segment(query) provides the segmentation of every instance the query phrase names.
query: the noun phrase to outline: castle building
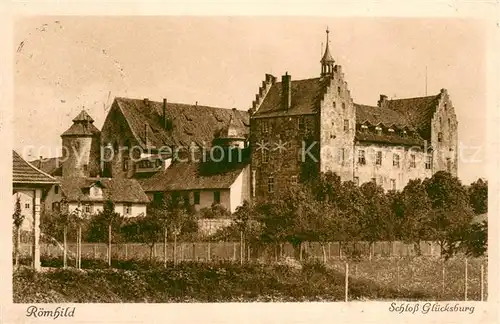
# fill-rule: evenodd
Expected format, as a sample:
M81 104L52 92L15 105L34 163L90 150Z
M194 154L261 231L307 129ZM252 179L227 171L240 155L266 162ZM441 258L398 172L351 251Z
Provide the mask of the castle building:
M94 119L83 109L73 120L73 124L61 135L63 156L46 159L41 158L31 162L32 164L56 179L57 183L46 190L42 209L47 212L59 211L61 207L61 200L66 199L70 213L78 209L87 214L94 214L103 209L105 199L111 199L115 205L115 211L124 216L131 217L146 214L146 207L149 200L136 179L104 177L101 171L101 132L93 125Z
M353 100L341 66L336 63L329 49L327 29L327 45L321 61L321 72L319 77L301 80L295 80L286 72L279 83L273 75L267 74L251 107L250 131L252 197L259 199L269 198L290 184L316 177L322 172L332 171L339 175L343 181L352 181L359 185L372 180L387 190L401 190L410 179L430 177L435 172L445 170L457 175L457 128L458 122L450 97L445 89L431 96L401 99L390 99L382 94L376 106L357 104Z
M160 102L144 99L115 98L102 128L101 137L105 150L105 160L102 166L103 174L115 178L130 178L137 179L151 201L169 195L178 197L198 210L216 204L220 204L232 212L246 200L250 199L250 184L248 143L249 131L249 117L248 112L235 109L229 109L169 102L165 99Z

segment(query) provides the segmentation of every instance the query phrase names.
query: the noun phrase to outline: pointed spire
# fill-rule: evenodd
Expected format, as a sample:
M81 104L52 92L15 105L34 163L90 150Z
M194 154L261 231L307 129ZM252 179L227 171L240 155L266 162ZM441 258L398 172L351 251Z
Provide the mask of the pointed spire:
M81 112L71 121L76 122L87 122L92 123L94 122L93 118L89 115L85 109L84 107Z
M335 64L333 57L330 52L329 47L329 30L327 26L326 33L326 45L324 54L320 62L321 62L321 76L329 76L333 75L334 68Z
M330 52L329 47L329 30L327 26L326 33L326 46L324 54L321 60L321 63L334 63L334 61L333 57Z

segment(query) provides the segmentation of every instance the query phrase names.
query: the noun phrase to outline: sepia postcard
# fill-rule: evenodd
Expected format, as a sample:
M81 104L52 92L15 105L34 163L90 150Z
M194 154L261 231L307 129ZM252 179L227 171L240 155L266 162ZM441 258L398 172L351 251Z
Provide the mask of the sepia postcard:
M12 218L4 217L2 273L4 293L0 315L2 323L36 323L46 321L76 323L273 323L360 322L498 323L498 281L498 89L498 4L484 2L479 6L455 1L432 4L420 1L390 4L359 1L354 3L157 3L12 3L5 7L1 77L3 154L2 207Z

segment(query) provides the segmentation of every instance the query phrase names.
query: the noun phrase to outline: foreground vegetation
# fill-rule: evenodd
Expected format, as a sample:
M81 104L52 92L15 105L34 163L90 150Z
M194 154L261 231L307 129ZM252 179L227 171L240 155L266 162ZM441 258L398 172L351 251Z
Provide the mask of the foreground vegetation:
M268 265L262 264L208 263L186 262L176 265L168 264L166 268L159 266L141 270L107 269L88 269L84 270L66 269L58 269L37 273L27 268L21 269L14 274L13 281L14 303L58 303L75 302L79 303L94 302L104 303L139 302L161 303L166 302L221 302L258 301L344 301L344 282L345 278L343 273L319 263L310 263L303 266L280 264ZM397 291L396 289L380 286L369 280L352 278L349 285L349 294L351 299L428 299L433 297L418 291Z
M162 261L153 262L146 260L113 260L110 268L105 260L82 259L82 271L72 268L62 269L62 260L58 258L43 258L42 263L46 270L38 274L25 267L13 274L14 301L20 303L45 302L223 302L242 301L343 301L345 292L345 262L332 260L326 265L317 261L307 261L303 265L290 258L273 264L249 263L241 265L237 262L182 262L176 265L170 262L165 265ZM349 262L349 300L464 300L465 262L463 258L442 259L421 257L417 258L376 258ZM487 258L468 259L468 300L481 300L480 265L484 265L484 301L487 294ZM20 262L26 265L28 260L24 259Z

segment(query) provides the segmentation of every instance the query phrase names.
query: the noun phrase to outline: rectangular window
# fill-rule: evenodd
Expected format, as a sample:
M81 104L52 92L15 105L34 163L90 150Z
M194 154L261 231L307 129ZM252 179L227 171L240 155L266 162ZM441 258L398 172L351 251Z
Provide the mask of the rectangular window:
M200 193L199 191L195 191L194 194L194 203L195 205L199 205L200 203Z
M83 171L86 172L88 171L88 164L84 164L83 167Z
M341 95L341 87L337 87L338 96L339 95Z
M274 191L274 177L268 177L268 193L273 193Z
M337 102L333 101L333 106L334 110L336 107L336 103Z
M390 180L391 184L391 188L392 190L396 190L396 180L394 179L392 179Z
M413 153L411 156L410 154L410 166L411 168L415 168L416 166L416 157Z
M363 165L367 164L366 163L365 155L365 151L363 150L359 150L358 153L358 164Z
M124 215L131 215L132 213L132 204L130 203L125 203L124 206Z
M450 172L451 172L451 160L450 158L446 158L447 167L447 171Z
M359 177L354 177L354 184L357 186L359 186Z
M213 195L214 197L214 203L218 203L216 204L220 203L220 191L214 191Z
M55 211L60 211L60 206L59 202L53 202L52 205L52 210Z
M261 124L262 129L262 133L268 133L269 131L269 126L267 121L262 121Z
M263 147L261 150L262 150L262 162L264 163L268 163L269 161L269 155L267 149Z
M30 208L30 204L29 203L25 203L25 209L29 209Z
M339 163L342 165L344 165L345 157L345 150L344 148L340 148L338 153L339 155Z
M301 130L305 130L306 126L305 125L305 121L304 116L303 118L302 116L298 118L298 129Z
M432 155L428 155L426 156L425 169L431 169L432 165Z
M59 193L59 186L57 185L55 185L54 189L54 193L57 194Z
M298 184L298 177L296 176L292 176L291 179L291 183L294 184Z
M164 193L162 192L154 192L153 197L153 201L157 204L162 202L164 198Z
M346 106L346 104L344 103L342 103L342 109L345 110Z
M344 124L343 126L344 132L348 132L349 130L349 121L348 119L344 119Z
M399 154L393 154L393 166L399 168L400 166L400 158Z
M128 171L129 167L129 161L128 157L123 157L122 163L122 167L123 171Z
M89 203L87 204L85 204L83 209L85 213L92 213L93 211L93 204Z
M377 151L376 154L376 165L382 165L382 153L381 151Z
M438 142L442 142L443 140L443 135L440 131L438 134Z
M171 194L172 202L173 200L174 204L177 204L179 201L180 197L180 193L176 191L172 191Z
M189 195L189 193L185 193L183 196L183 201L185 206L188 206L190 202Z

